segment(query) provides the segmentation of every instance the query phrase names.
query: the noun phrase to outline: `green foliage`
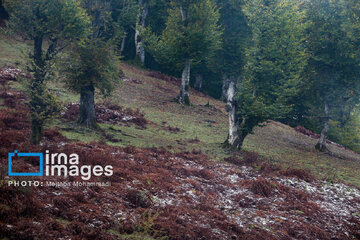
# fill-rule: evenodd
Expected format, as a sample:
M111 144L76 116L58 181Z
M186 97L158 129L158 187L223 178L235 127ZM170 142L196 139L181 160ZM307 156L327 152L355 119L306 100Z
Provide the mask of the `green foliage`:
M359 125L360 121L360 117L359 110L355 109L350 115L348 120L343 123L339 121L330 121L330 124L329 139L344 146L357 152L360 153L360 129Z
M241 135L245 136L252 131L254 127L269 119L280 119L285 117L291 111L293 106L291 102L292 97L297 95L301 85L301 74L304 69L306 63L307 57L306 53L302 45L304 41L304 30L306 25L305 16L305 12L299 8L299 3L293 0L285 1L271 0L273 1L261 0L246 1L244 7L244 11L248 19L248 23L252 30L252 45L246 51L247 62L244 68L243 79L238 85L237 103L239 111L238 112Z
M137 20L137 16L139 11L139 7L137 1L133 0L126 0L122 1L112 0L111 3L111 15L113 19L114 22L116 22L120 32L126 32L130 30L135 28L135 25Z
M336 122L340 122L343 127L346 120L343 116L349 116L353 109L359 102L358 96L360 92L359 78L360 74L358 51L359 38L354 36L358 33L359 19L354 7L356 2L348 1L314 0L305 5L309 22L306 33L307 40L305 46L309 54L309 60L303 75L304 87L296 106L300 110L298 115L305 117L298 119L301 124L315 131L319 132L327 118L333 120L330 129L331 132L338 128ZM330 113L328 117L324 113L324 105L325 101L329 105Z
M84 10L80 7L78 2L74 0L27 0L23 1L17 0L5 0L4 5L10 16L10 19L7 24L10 31L20 36L25 40L33 40L33 53L29 53L28 70L33 73L34 77L29 80L27 91L30 99L31 129L31 136L30 141L35 144L39 143L41 139L43 125L45 120L50 117L53 110L54 99L48 93L45 86L45 81L51 77L55 57L66 45L69 40L73 40L86 34L88 28L89 20ZM43 41L49 41L47 50L44 52L43 45Z
M168 10L171 6L170 1L166 0L150 0L149 3L149 14L146 20L148 26L151 26L151 29L154 33L159 34L165 29L166 25L166 21L168 17Z
M158 36L152 33L150 28L146 29L142 34L148 51L153 54L160 63L180 69L183 65L183 63L186 58L190 58L193 64L199 63L200 61L210 59L216 50L220 48L221 40L220 42L221 32L219 25L217 24L220 16L215 4L210 0L203 0L199 1L188 1L181 6L181 1L172 1L169 11L169 16L166 22L166 27L160 36ZM186 16L182 18L181 8L184 9Z
M85 11L79 6L79 2L75 0L4 0L4 6L10 15L10 19L8 22L8 27L14 32L15 32L24 38L32 40L39 36L46 37L66 39L73 39L80 36L87 31L88 18Z
M68 88L78 93L85 87L92 86L100 90L100 92L105 96L109 96L112 90L114 82L119 78L119 73L117 65L117 60L112 47L110 44L98 39L84 39L84 40L74 45L68 55L62 59L62 66L61 70L62 75L62 79Z
M146 236L154 236L154 238L161 240L167 240L168 238L165 231L157 230L155 227L155 222L160 214L157 212L154 214L152 214L149 210L148 212L144 212L141 222L137 227L136 232L140 233Z
M31 99L29 103L30 110L32 119L36 119L41 122L42 122L53 117L58 116L58 115L63 107L62 104L55 94L48 90L44 88L44 85L37 85L32 82L27 81L25 84L26 90ZM41 103L42 105L37 104Z
M123 35L124 28L121 24L121 20L127 21L126 17L123 11L132 10L133 6L125 1L122 7L126 9L115 9L117 6L111 1L84 0L83 0L82 0L81 5L86 11L90 18L91 25L90 32L88 38L96 39L100 39L106 42L116 43ZM126 24L126 22L123 23Z
M345 6L346 8L344 13L343 13L345 17L345 21L342 24L343 27L351 40L351 41L353 48L352 47L353 52L351 56L358 59L360 58L360 50L358 46L360 45L360 2L356 0L351 0L343 1L345 0L342 1L346 3Z
M345 21L344 14L346 10L342 1L317 0L311 2L308 13L308 17L311 23L308 29L308 38L307 47L310 54L308 69L309 69L309 77L311 80L313 92L316 94L315 99L321 102L325 99L333 105L342 100L340 96L350 90L354 91L357 89L356 82L359 72L357 60L353 58L353 48L352 41L349 37L343 26Z
M80 105L78 123L89 128L98 128L95 117L95 89L99 89L103 96L109 96L113 88L113 84L119 77L119 72L117 66L117 58L114 53L114 45L120 35L118 23L113 19L112 14L111 2L107 1L87 0L83 0L82 5L87 11L91 20L91 26L90 33L84 38L73 43L69 54L62 59L62 66L59 71L63 71L63 81L67 87L77 93L80 93Z
M220 22L224 32L222 36L222 47L218 51L216 55L216 61L211 65L211 69L216 70L228 76L233 76L237 77L242 73L243 67L245 63L245 50L248 46L250 42L251 29L247 26L246 18L243 12L243 0L219 0L218 5L220 9Z

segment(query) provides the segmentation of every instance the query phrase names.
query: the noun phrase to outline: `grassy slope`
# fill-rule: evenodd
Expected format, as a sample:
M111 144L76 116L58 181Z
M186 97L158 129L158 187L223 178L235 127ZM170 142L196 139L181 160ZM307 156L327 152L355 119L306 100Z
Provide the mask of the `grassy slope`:
M178 92L178 87L172 83L146 76L148 71L123 63L121 67L125 74L127 79L136 79L142 81L142 85L125 81L116 85L113 95L107 101L134 109L138 108L144 113L147 120L151 121L146 129L139 129L133 126L128 127L123 125L113 126L102 124L100 128L122 141L118 143L106 142L109 144L122 146L133 145L139 147L164 147L173 151L192 150L201 150L215 160L220 160L231 155L231 151L221 148L227 133L227 118L223 103L195 91L191 91L191 100L193 105L189 107L183 107L173 101ZM244 146L244 150L257 152L269 161L280 164L284 167L289 167L309 169L317 176L331 180L341 180L360 187L360 156L350 151L342 149L334 145L329 147L336 156L317 152L313 148L316 140L298 133L288 126L277 123L272 123L265 127L256 129L255 134L247 137ZM48 123L48 127L59 127L63 134L74 141L82 141L87 142L101 140L101 133L80 129L71 124L64 124L57 120ZM0 67L6 63L23 65L21 50L25 48L24 44L13 43L9 40L0 37ZM49 87L54 90L64 103L78 101L79 97L61 88L61 83L49 83ZM182 131L175 133L165 130L165 126L177 127ZM13 87L21 87L18 83L14 83ZM209 102L211 107L204 106ZM199 141L190 141L198 138ZM97 102L104 101L99 98Z

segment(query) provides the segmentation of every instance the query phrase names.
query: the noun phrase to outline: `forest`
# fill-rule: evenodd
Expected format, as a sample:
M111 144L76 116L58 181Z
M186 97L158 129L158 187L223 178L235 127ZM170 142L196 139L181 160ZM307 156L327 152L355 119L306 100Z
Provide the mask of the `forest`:
M294 239L360 239L360 1L356 0L0 0L0 155L0 239ZM58 159L59 166L46 165L53 172L43 174L42 165L29 157L11 162L17 153L41 153ZM67 170L70 164L61 165L61 156L78 156L74 172ZM33 175L22 174L40 168L40 173ZM37 185L26 186L26 180L35 181Z
M105 96L111 93L111 82L116 81L119 69L114 64L119 58L150 69L181 77L180 95L175 96L180 104L190 105L189 86L226 102L229 119L228 145L240 149L245 138L257 126L268 120L276 120L291 126L302 126L320 134L317 149L325 151L327 138L359 152L358 102L359 84L359 3L355 1L222 1L167 1L163 0L139 1L74 1L72 6L59 7L61 3L49 3L45 1L23 3L21 8L16 1L4 1L2 9L2 19L10 18L7 24L8 30L18 34L22 38L33 42L34 49L30 53L29 70L34 73L33 88L28 90L32 100L32 143L38 143L41 138L41 129L44 121L51 111L51 101L46 94L46 80L56 70L52 68L56 57L64 60L59 64L66 86L81 95L81 108L78 123L95 128L93 92L97 89ZM99 56L98 62L89 62L89 56ZM40 11L38 17L34 11ZM45 42L50 46L43 46Z

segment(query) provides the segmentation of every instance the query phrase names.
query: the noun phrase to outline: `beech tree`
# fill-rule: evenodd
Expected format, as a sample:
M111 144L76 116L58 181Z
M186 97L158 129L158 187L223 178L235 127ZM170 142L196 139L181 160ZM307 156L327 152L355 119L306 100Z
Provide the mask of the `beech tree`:
M119 75L116 58L114 55L112 46L110 44L98 39L86 39L74 45L70 53L63 61L62 73L64 76L63 80L68 88L79 94L80 92L80 101L79 114L77 123L88 128L97 128L95 116L95 89L99 89L102 95L107 96L110 94L113 88L113 83L118 79Z
M229 116L229 133L226 141L231 145L235 145L238 138L237 129L239 124L237 115L238 105L235 96L237 86L242 74L244 65L246 61L245 56L245 50L250 40L250 30L247 24L245 16L243 12L243 0L219 0L218 2L220 9L220 23L224 30L222 38L222 48L217 51L215 63L214 67L219 71L222 77L222 94L221 99L227 102L226 107Z
M31 130L30 139L31 143L38 144L41 139L44 121L50 116L53 109L51 105L53 98L49 95L44 82L51 77L55 57L65 48L70 41L78 38L84 36L87 32L89 21L85 11L80 6L77 0L4 0L4 5L10 16L7 26L13 32L24 39L32 41L33 49L29 54L28 70L33 73L33 78L29 80L28 87L28 93L30 100ZM45 46L44 42L48 43Z
M360 71L359 70L359 60L355 57L358 50L358 45L354 44L356 40L351 38L356 30L356 20L352 25L346 16L354 17L355 12L349 15L348 10L354 11L346 1L315 0L308 3L308 16L310 23L308 30L308 40L306 45L310 54L309 63L307 68L308 72L308 80L311 87L311 91L307 98L312 98L312 103L311 108L318 112L318 116L323 127L317 144L315 148L321 151L326 151L326 141L329 129L329 125L330 119L336 119L338 110L346 108L345 103L350 103L354 106L358 100ZM346 27L345 23L349 23L351 26ZM348 32L347 29L353 29Z
M117 28L119 32L119 36L121 40L120 43L117 43L118 47L117 51L121 54L125 53L124 52L129 33L131 30L135 29L137 19L138 15L138 4L136 0L125 0L121 1L115 0L111 0L111 12L112 20L117 23L116 24L116 28Z
M149 12L149 0L139 0L139 5L140 9L138 17L138 21L136 25L135 34L135 46L136 54L135 58L139 60L142 66L145 66L145 52L143 40L141 39L140 32L145 29L146 24L146 20L148 16Z
M252 132L255 126L261 125L269 119L280 119L286 115L291 110L292 106L288 101L292 96L297 94L301 80L300 76L306 63L306 54L303 47L304 39L305 15L303 11L298 8L301 2L293 0L284 1L282 0L250 0L245 2L243 9L252 31L252 37L251 46L246 49L246 62L243 73L235 93L233 85L229 87L228 98L236 103L237 108L236 112L232 106L230 116L235 124L230 124L229 131L233 136L228 138L228 144L236 148L241 149L244 140L247 135ZM230 83L235 84L235 80Z
M191 65L196 64L204 60L210 59L216 50L220 48L222 32L218 23L220 17L215 3L210 0L172 0L169 12L169 16L166 22L166 27L160 36L153 34L150 29L144 30L143 35L147 48L160 63L171 65L177 69L182 69L182 73L180 91L178 98L179 104L190 105L189 92L189 86Z
M134 37L135 43L135 62L141 64L144 68L145 64L145 60L146 54L145 50L144 41L142 37L142 33L147 26L151 26L152 30L156 32L163 30L163 22L167 15L167 9L170 1L166 0L138 0L138 11ZM146 62L149 64L149 61Z
M119 73L117 65L117 58L114 53L114 41L120 33L116 27L116 22L114 22L111 16L111 7L110 2L93 0L83 0L83 6L87 11L91 19L91 30L88 36L73 44L69 55L63 59L63 72L64 76L63 80L68 88L80 94L80 101L79 114L77 123L89 128L97 128L95 116L95 89L99 89L101 93L105 96L109 95L113 88L113 84L119 77Z

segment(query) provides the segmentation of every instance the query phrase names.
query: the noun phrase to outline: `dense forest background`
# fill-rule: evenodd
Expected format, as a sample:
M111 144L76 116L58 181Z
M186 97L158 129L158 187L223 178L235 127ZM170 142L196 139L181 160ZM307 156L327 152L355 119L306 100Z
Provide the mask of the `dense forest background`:
M360 239L360 35L360 4L357 0L0 0L0 239L121 239L142 240L169 239L173 240L196 239L295 239L346 240ZM58 164L45 162L17 153L44 153L46 159L58 160ZM61 164L74 154L78 156L78 161ZM103 171L107 166L114 170L108 174ZM36 176L19 176L34 172Z
M241 148L243 140L255 127L270 119L294 126L300 125L321 135L316 148L325 152L327 138L356 151L360 151L359 127L360 29L360 16L359 3L355 0L332 1L328 0L258 0L254 1L240 0L202 0L198 1L184 0L126 0L120 1L112 0L54 1L25 1L7 0L1 1L0 10L1 23L10 32L18 33L21 38L34 41L34 52L30 54L29 70L34 73L35 79L31 84L37 95L29 89L32 99L33 143L39 142L41 134L41 125L50 114L52 101L46 94L46 78L51 78L54 69L48 67L61 57L60 70L66 76L64 81L69 88L81 94L82 115L78 121L90 127L95 127L93 100L94 90L99 88L104 95L111 94L111 81L115 81L118 69L111 63L119 59L153 70L160 71L182 79L178 101L182 104L191 104L188 91L189 85L215 98L220 98L226 102L230 121L228 143L234 147ZM85 58L96 55L100 57L99 62L88 62ZM71 62L67 61L65 55L69 53ZM40 25L45 21L51 22L45 26ZM48 49L44 48L43 42L49 44ZM74 69L74 60L77 65Z

